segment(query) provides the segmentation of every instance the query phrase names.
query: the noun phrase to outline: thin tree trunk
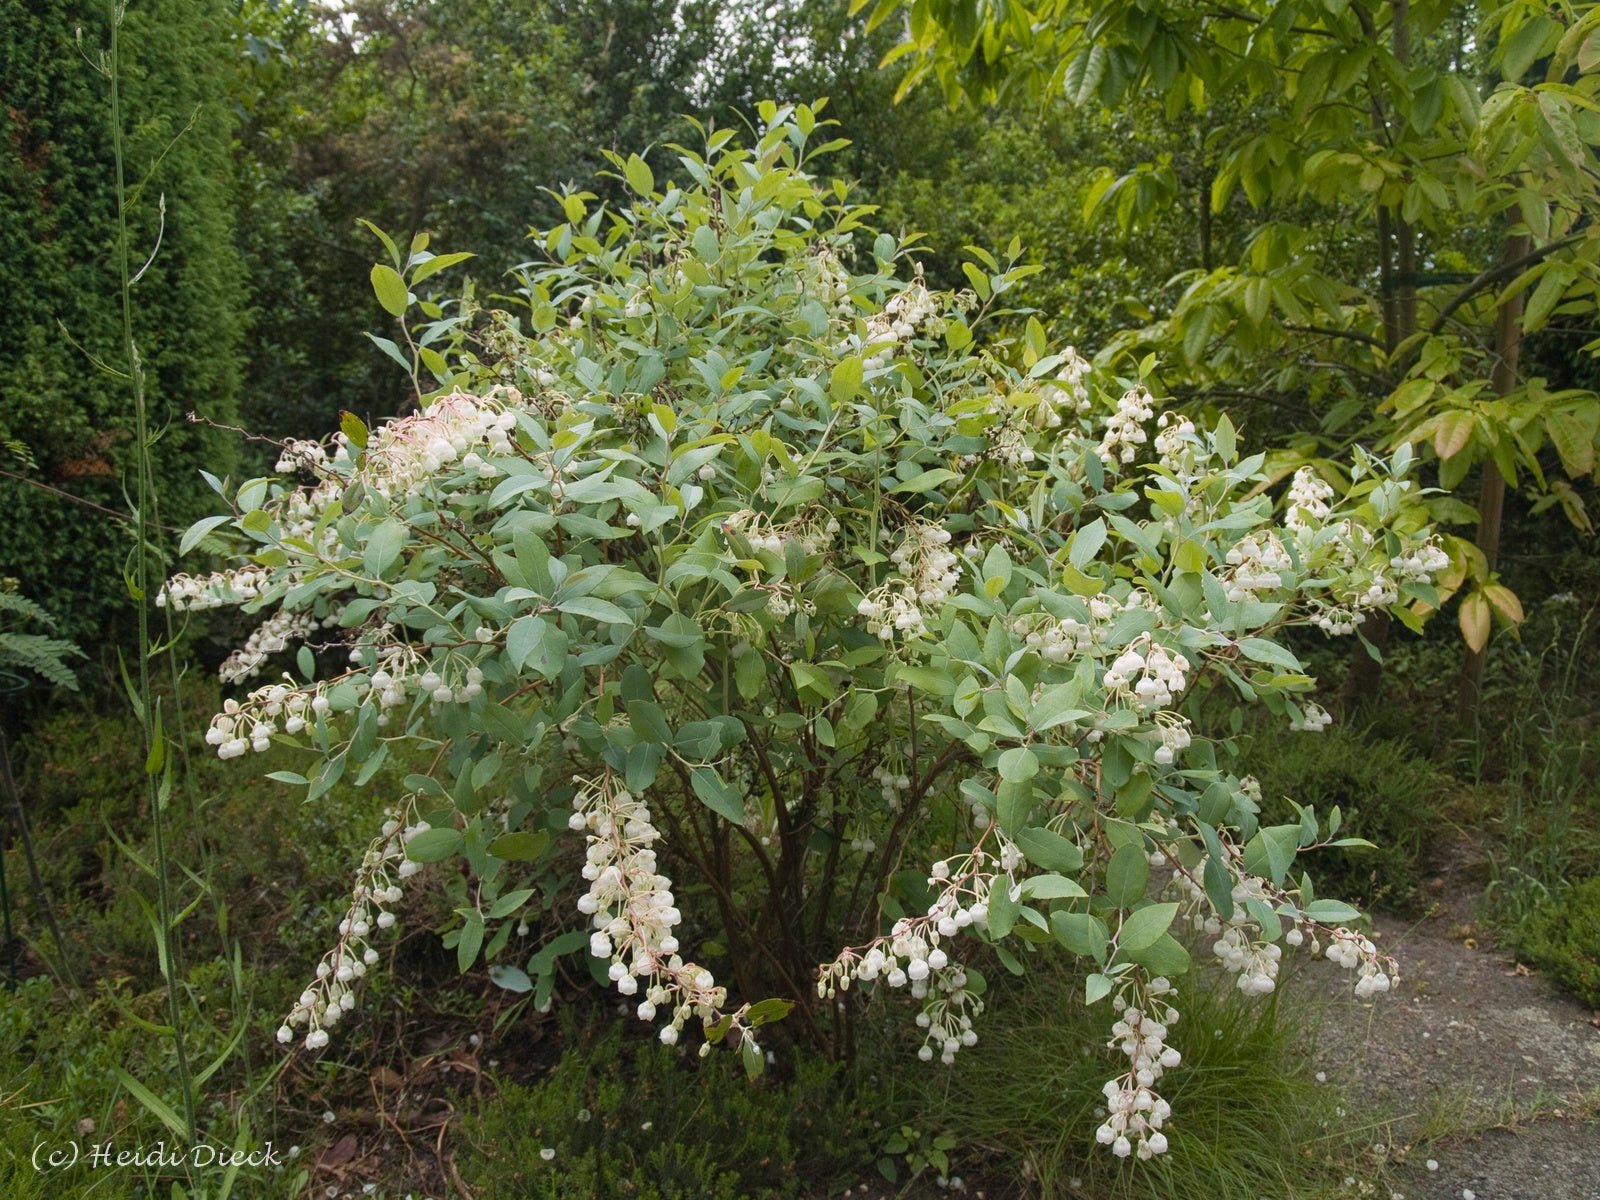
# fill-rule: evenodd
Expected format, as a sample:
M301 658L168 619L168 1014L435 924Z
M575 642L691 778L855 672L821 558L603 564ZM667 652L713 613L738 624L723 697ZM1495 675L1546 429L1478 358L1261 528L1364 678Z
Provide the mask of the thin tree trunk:
M1416 332L1416 238L1414 228L1394 210L1380 206L1377 215L1383 341L1387 359L1392 361L1396 348ZM1387 652L1393 623L1387 612L1372 613L1362 630L1365 641L1356 642L1343 696L1347 706L1373 700L1381 694L1383 683L1382 656ZM1393 0L1390 38L1396 61L1404 67L1410 60L1409 0ZM1384 109L1375 102L1375 115L1381 119Z
M1522 339L1522 321L1525 293L1521 290L1502 301L1497 314L1495 337L1496 357L1491 377L1492 390L1498 396L1508 395L1516 386ZM1507 483L1495 462L1490 458L1484 462L1480 484L1476 543L1484 557L1487 572L1491 574L1497 569ZM1470 719L1477 711L1487 653L1486 646L1478 651L1468 649L1464 658L1458 687L1458 712L1462 719ZM1528 255L1531 244L1529 234L1508 236L1505 249L1506 262Z

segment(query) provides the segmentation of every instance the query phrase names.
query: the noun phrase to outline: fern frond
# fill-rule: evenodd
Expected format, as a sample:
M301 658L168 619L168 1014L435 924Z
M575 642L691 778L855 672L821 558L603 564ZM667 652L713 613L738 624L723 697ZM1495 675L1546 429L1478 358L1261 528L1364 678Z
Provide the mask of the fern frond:
M70 657L83 657L82 650L67 640L40 635L12 632L0 632L0 669L29 671L56 685L76 690L78 682L75 672L63 661Z
M54 627L56 622L52 615L35 602L26 598L15 592L0 589L0 613L17 613L27 620L35 621L47 627Z

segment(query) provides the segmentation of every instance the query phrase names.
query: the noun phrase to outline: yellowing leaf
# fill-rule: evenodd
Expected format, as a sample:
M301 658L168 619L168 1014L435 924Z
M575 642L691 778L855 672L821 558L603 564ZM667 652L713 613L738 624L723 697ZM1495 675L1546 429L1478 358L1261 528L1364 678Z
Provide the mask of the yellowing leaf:
M1501 618L1509 624L1514 625L1522 623L1524 619L1524 612L1518 596L1503 584L1496 583L1485 586L1481 591L1488 603Z
M1465 642L1474 653L1482 651L1487 644L1492 621L1489 603L1481 590L1470 594L1463 600L1458 613L1458 620Z
M1441 416L1435 430L1434 441L1435 450L1441 460L1452 458L1466 447L1471 440L1475 423L1472 414L1465 410L1454 410Z

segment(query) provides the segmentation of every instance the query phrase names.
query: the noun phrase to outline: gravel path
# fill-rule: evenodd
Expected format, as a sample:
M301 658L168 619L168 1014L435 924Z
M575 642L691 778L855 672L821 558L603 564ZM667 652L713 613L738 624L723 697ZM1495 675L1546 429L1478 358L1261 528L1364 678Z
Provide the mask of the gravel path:
M1498 952L1479 948L1447 910L1417 922L1379 920L1380 945L1401 962L1401 985L1375 1002L1356 1001L1336 972L1318 965L1300 973L1296 989L1321 999L1328 1007L1315 1057L1320 1068L1375 1120L1370 1161L1352 1165L1352 1195L1399 1195L1414 1200L1600 1200L1600 1016L1552 993L1547 984Z

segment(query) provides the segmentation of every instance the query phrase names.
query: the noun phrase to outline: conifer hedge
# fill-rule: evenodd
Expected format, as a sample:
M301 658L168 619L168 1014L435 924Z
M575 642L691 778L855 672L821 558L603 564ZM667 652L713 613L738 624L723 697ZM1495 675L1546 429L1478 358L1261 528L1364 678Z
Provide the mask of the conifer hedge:
M0 488L7 532L0 540L0 577L16 576L24 592L58 615L68 636L96 641L113 635L129 601L121 573L130 543L126 524L38 485L124 512L133 423L127 383L96 367L89 356L121 367L114 183L107 81L94 69L109 28L109 5L34 0L0 6L0 62L6 63L0 147L0 225L8 234L0 272L9 336L0 364ZM159 254L135 288L135 338L145 366L153 418L164 431L155 448L163 525L182 527L206 508L200 467L222 474L229 469L232 437L185 421L191 409L220 422L234 419L239 385L239 263L232 241L230 143L232 119L225 94L232 53L225 0L134 0L122 29L125 57L122 83L133 268L136 272L161 234Z

